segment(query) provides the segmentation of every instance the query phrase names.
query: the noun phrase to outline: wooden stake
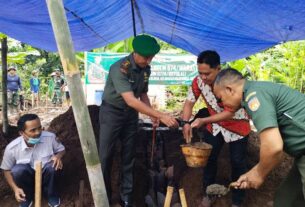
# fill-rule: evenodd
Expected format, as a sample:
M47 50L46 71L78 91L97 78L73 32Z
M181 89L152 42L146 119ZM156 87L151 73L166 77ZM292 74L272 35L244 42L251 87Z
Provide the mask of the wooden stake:
M48 104L48 91L46 92L45 103L45 111L44 112L48 111L47 110Z
M174 187L170 186L168 186L167 188L166 199L165 197L164 207L170 207L172 197L174 189Z
M41 192L42 186L41 188L42 176L42 162L40 161L36 161L35 164L35 207L41 207Z
M185 193L183 188L179 189L179 194L182 207L187 207L187 205Z

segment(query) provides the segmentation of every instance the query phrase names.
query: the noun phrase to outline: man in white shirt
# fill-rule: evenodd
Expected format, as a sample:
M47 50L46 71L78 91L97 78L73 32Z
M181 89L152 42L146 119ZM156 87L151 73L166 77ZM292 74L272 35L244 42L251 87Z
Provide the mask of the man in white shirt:
M65 152L64 146L56 139L56 135L54 133L43 131L41 125L39 117L34 114L24 114L18 121L17 125L20 136L8 144L5 150L2 162L0 168L4 171L4 175L8 183L14 192L16 200L19 202L21 207L28 207L32 206L34 196L35 174L34 165L35 161L42 161L42 187L43 193L47 196L49 207L57 207L60 205L60 201L57 188L57 182L62 170L63 164L61 160Z

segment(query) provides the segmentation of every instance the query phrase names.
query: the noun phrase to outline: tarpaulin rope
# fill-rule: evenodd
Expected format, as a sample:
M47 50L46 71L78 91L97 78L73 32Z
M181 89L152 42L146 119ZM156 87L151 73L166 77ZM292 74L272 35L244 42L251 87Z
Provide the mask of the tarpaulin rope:
M134 37L135 37L137 33L136 32L135 18L134 11L134 5L135 1L134 0L130 0L131 4L132 15L133 29Z
M141 32L144 33L145 33L144 24L142 16L140 12L140 10L136 1L137 0L133 0L134 2L135 11L137 12L137 15L139 19L142 32L141 30Z
M180 9L180 0L178 0L177 4L177 8L175 18L173 23L172 32L170 40L169 44L170 43L172 43L172 41L175 29L176 29L176 24L178 16Z
M91 31L98 37L104 41L108 44L110 43L105 39L98 33L89 25L84 21L84 19L77 15L77 14L66 7L64 7L66 11L70 13L81 22L86 26L84 27L86 27Z

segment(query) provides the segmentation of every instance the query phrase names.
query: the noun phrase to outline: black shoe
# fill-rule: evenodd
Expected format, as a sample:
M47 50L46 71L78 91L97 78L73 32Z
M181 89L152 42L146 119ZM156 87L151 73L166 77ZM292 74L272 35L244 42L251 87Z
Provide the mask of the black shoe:
M27 200L23 202L22 202L19 207L32 207L33 201L31 200Z
M133 207L132 203L127 201L121 201L121 206L124 207Z
M60 198L58 197L52 197L48 198L48 203L49 207L59 207L60 205Z

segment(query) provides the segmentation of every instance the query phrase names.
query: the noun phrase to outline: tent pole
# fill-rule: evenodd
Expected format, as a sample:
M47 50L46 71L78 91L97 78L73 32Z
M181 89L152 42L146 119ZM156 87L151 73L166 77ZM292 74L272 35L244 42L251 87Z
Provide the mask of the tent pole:
M134 36L135 38L137 33L136 32L135 18L134 5L135 1L134 3L135 0L130 0L131 4L132 16L133 30Z
M1 49L2 67L2 108L2 128L3 132L5 135L8 134L8 126L9 128L7 109L8 109L7 100L7 54L8 50L7 41L7 37L3 37L2 39L1 37Z
M109 205L102 172L96 144L93 129L82 86L80 72L77 63L71 36L62 0L46 0L51 21L59 53L63 67L71 97L73 113L77 127L82 149L86 164L89 179L94 201L95 207L109 207Z

